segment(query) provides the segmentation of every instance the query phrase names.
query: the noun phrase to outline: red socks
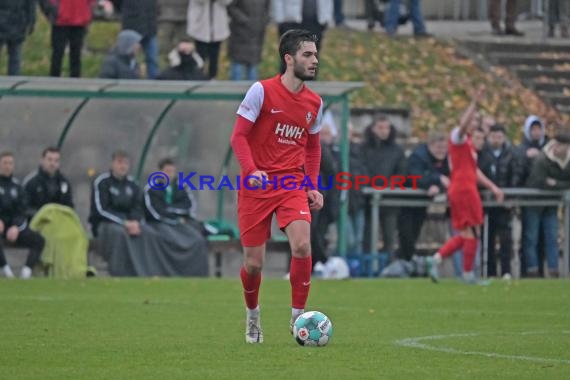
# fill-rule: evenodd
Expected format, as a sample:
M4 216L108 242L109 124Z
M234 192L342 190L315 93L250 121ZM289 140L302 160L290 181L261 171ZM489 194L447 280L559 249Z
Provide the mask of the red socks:
M309 293L311 280L312 264L312 257L309 256L304 258L292 257L290 269L290 280L292 291L292 308L299 309L304 309Z
M261 282L261 273L253 275L248 274L245 267L241 266L240 275L243 285L245 302L248 309L255 309L258 305L258 300L259 290Z
M448 240L447 241L441 248L438 252L439 252L442 258L448 257L454 253L464 245L464 241L468 240L458 235Z
M463 268L464 272L469 272L473 271L474 263L476 255L478 241L474 238L465 238L463 246Z

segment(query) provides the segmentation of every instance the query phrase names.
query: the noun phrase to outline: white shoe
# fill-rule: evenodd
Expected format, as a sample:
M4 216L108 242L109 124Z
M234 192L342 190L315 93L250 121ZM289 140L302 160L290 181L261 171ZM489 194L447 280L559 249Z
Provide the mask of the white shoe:
M293 314L290 320L290 332L292 336L293 334L293 330L295 321L297 320L299 316L303 314L304 311L302 311L295 314Z
M20 278L23 279L30 279L32 276L32 269L26 266L24 266L21 271Z
M505 273L502 277L502 279L506 281L510 281L512 278L511 274L509 273Z
M290 273L289 272L287 273L283 276L284 281L285 280L290 280Z
M256 313L250 313L248 310L246 318L246 328L245 337L246 343L263 343L263 332L261 327L259 311ZM256 314L258 315L251 315Z
M2 269L4 274L6 278L13 278L15 277L9 265L6 264Z

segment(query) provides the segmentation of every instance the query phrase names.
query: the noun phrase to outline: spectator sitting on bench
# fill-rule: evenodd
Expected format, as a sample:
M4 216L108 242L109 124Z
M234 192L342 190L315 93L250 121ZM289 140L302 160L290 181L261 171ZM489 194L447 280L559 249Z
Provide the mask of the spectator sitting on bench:
M95 180L93 186L91 209L91 214L88 219L92 226L92 231L94 236L98 236L98 232L100 224L105 223L114 223L123 227L129 235L134 236L139 235L141 231L140 222L143 218L143 213L140 204L140 188L128 174L130 167L130 160L127 153L119 150L113 153L112 158L111 170L98 176Z
M157 274L169 276L209 276L208 249L208 244L205 237L208 233L202 223L195 219L196 202L191 193L178 186L176 165L172 159L167 158L160 161L158 166L160 171L166 174L170 180L167 187L163 190L153 189L148 185L144 188L144 202L146 218L149 222L147 228L152 229L157 239L154 245L158 250L156 254L160 255L160 264L154 268Z
M27 219L25 213L26 208L24 191L18 181L13 177L14 165L14 157L12 153L6 152L0 154L0 265L5 276L12 279L14 276L12 271L6 260L3 250L3 241L4 239L11 243L29 248L30 250L25 265L22 269L21 274L21 278L26 279L30 278L32 274L32 269L39 261L45 242L42 236L28 227Z
M73 208L72 189L70 183L59 170L60 166L60 152L58 148L54 147L48 147L43 152L39 168L28 175L24 180L23 184L25 192L27 196L28 216L31 217L41 208L48 203L56 203Z

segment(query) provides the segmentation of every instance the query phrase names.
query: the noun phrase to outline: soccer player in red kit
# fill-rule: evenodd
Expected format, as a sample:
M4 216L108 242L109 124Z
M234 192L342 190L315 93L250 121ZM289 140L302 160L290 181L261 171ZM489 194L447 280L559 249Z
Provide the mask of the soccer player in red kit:
M250 87L238 109L231 144L241 167L241 177L246 180L238 194L238 220L241 242L244 249L244 263L240 272L246 306L246 343L263 343L258 297L265 254L266 242L270 237L272 217L276 214L279 228L287 234L292 254L290 276L292 295L292 312L290 327L296 318L303 313L310 289L312 266L310 236L311 210L320 210L323 205L323 196L316 190L320 164L321 151L319 133L323 109L323 100L303 83L315 78L318 63L315 38L310 32L302 30L290 30L281 37L279 48L280 59L286 64L285 72L272 78L256 82ZM313 187L302 185L305 177L309 178Z
M475 283L475 276L473 270L481 224L483 224L483 208L477 186L478 182L494 194L498 202L502 202L504 196L502 191L479 170L477 164L477 154L472 144L470 134L481 122L481 117L477 110L478 104L484 96L485 87L480 87L460 121L460 126L454 129L450 134L448 159L451 174L448 195L452 224L453 228L459 231L459 235L453 237L446 242L434 256L428 258L429 274L433 282L439 282L438 266L444 258L451 256L454 252L461 248L463 249L463 280L469 283Z

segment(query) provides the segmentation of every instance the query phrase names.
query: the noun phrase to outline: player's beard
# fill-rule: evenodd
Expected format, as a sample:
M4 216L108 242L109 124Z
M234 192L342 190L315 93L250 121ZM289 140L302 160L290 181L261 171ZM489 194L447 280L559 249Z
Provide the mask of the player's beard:
M316 70L318 69L315 69L315 73L314 74L310 74L305 71L307 71L303 65L297 63L297 61L294 61L294 76L302 81L310 81L315 79L317 71Z

